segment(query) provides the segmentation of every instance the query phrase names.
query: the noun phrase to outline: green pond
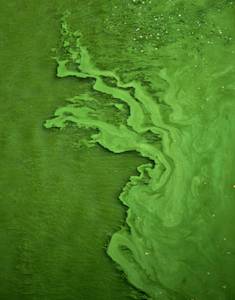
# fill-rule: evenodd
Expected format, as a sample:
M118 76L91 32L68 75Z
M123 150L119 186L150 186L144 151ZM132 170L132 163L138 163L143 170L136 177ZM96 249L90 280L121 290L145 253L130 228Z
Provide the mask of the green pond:
M130 299L173 300L235 300L235 69L235 1L220 0L85 0L35 1L17 0L0 3L0 109L1 113L0 124L0 260L0 300L126 300Z

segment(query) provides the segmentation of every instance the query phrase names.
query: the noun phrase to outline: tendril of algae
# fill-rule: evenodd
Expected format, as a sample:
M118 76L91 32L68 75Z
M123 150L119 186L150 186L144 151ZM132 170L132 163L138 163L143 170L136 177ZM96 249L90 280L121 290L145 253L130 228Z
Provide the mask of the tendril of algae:
M72 122L80 128L95 129L99 132L91 136L91 140L114 153L121 153L129 151L135 151L151 161L138 167L139 176L132 176L124 188L119 198L124 205L128 207L126 225L119 231L113 234L107 249L108 254L121 268L125 273L129 282L138 289L144 292L149 299L176 299L179 292L167 286L166 273L163 267L166 263L161 246L158 246L158 239L165 244L168 234L172 233L170 227L175 225L173 218L168 218L169 214L165 213L165 217L161 219L158 209L164 215L160 205L163 205L164 187L170 179L175 168L173 161L170 157L170 150L172 142L172 137L177 138L177 130L164 123L157 102L152 99L140 82L134 81L127 83L123 83L117 74L112 71L100 70L93 64L86 48L82 45L80 33L70 31L65 16L62 20L62 31L63 45L65 54L62 58L57 56L57 77L75 77L81 79L90 79L93 85L92 87L94 91L110 96L117 101L117 110L121 102L129 106L129 116L122 124L117 125L106 122L99 113L86 105L87 101L92 101L93 96L79 95L69 100L69 104L56 110L53 118L45 122L45 128L64 128L67 124ZM161 148L150 142L144 135L149 132L161 142ZM116 86L107 84L105 79L109 79L115 82ZM77 105L77 100L83 100L83 105ZM77 67L71 69L70 64ZM163 236L161 236L164 228L166 228ZM129 93L131 88L134 93Z

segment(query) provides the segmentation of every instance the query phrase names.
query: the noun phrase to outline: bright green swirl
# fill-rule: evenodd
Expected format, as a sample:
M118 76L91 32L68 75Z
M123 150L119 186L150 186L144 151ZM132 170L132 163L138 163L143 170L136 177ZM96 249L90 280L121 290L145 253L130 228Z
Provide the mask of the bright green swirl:
M208 272L212 269L215 250L209 241L210 232L206 230L207 219L211 217L209 207L201 213L204 204L200 197L200 190L204 183L205 169L200 167L200 157L204 151L209 151L217 144L217 139L209 140L202 129L199 104L195 105L194 91L190 94L179 88L183 77L187 88L193 84L193 80L187 82L190 73L187 64L181 69L173 66L161 70L159 76L166 84L167 88L164 92L164 101L171 109L172 114L167 118L163 118L159 102L147 92L141 82L134 81L127 83L123 83L117 74L111 71L102 71L95 67L86 48L81 43L80 34L71 32L63 18L62 29L64 52L58 59L57 77L78 77L78 84L84 80L89 81L92 89L69 100L69 104L56 110L54 117L45 123L46 128L63 128L70 123L76 124L79 128L96 129L97 133L91 136L92 141L115 153L134 151L149 159L149 163L142 165L138 168L139 176L132 176L120 196L122 203L128 207L126 225L113 235L107 250L108 254L121 268L125 273L130 283L147 294L152 299L194 299L226 299L218 283L219 281L216 274L212 281L208 281ZM111 98L114 105L98 105L97 95ZM208 120L210 125L219 116L216 112ZM182 107L192 107L186 118ZM208 126L208 136L214 134L213 127ZM129 114L126 118L123 112L127 106ZM114 118L120 115L119 122ZM198 63L191 60L192 64ZM180 100L176 101L177 96Z

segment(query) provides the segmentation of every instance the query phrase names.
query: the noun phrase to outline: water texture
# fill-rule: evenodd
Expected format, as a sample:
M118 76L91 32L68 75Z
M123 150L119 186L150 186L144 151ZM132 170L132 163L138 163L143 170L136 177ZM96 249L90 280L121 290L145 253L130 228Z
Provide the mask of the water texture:
M140 72L119 66L115 68L101 67L93 59L89 52L83 32L70 30L67 13L62 19L61 45L55 56L58 64L56 73L59 78L76 77L78 86L86 83L87 89L68 99L68 104L57 109L53 118L46 121L45 128L64 128L75 124L78 128L93 130L88 143L92 145L96 143L116 154L134 150L149 161L138 167L139 176L132 176L124 188L119 198L127 208L126 222L121 230L113 234L106 252L126 275L129 282L147 295L148 299L219 299L235 299L234 274L234 195L235 191L234 160L235 140L234 136L235 122L234 86L235 74L235 47L234 40L235 11L233 1L161 1L132 1L132 5L154 6L158 34L156 38L156 45L147 41L150 36L140 32L141 28L137 27L133 45L137 39L146 40L131 49L144 56ZM145 76L140 77L144 72L146 61L151 65L147 68Z
M86 11L93 15L93 10L98 7L81 0L39 1L18 0L14 1L0 1L0 112L0 239L0 300L104 300L129 300L133 289L106 254L104 248L112 233L119 229L124 220L125 209L117 199L122 187L131 175L136 174L136 167L146 161L133 152L116 155L99 146L88 148L80 145L83 133L71 127L62 131L45 129L42 124L58 106L62 105L64 99L79 92L83 86L70 78L59 80L55 73L56 63L52 58L51 48L56 46L60 37L60 19L63 12L67 9L79 8L76 14L84 24L92 19L86 17ZM115 176L110 176L114 169Z

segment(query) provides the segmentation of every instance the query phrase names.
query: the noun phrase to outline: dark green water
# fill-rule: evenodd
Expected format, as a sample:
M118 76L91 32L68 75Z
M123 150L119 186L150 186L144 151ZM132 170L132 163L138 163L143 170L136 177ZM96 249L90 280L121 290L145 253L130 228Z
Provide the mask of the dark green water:
M107 251L109 255L125 273L129 282L155 300L233 300L235 296L234 226L235 106L234 102L235 58L235 10L234 1L219 0L175 1L132 0L92 1L70 1L30 3L25 1L1 4L1 57L1 103L1 175L0 182L1 244L0 299L92 299L96 300L129 299L134 290L122 276L106 253L106 246L113 235ZM92 139L104 147L78 147L82 135L89 137L75 125L95 128L98 134ZM119 230L125 219L125 210L117 198L137 166L150 161L152 165L142 167L139 178L133 178L119 199L129 208L126 226ZM72 13L68 21L72 29L64 35L63 45L60 36L60 17L67 9ZM59 62L58 76L64 78L56 78L56 63L50 59L50 48L56 48ZM87 101L73 98L73 104L65 102L67 98L84 96L84 92L95 99ZM83 36L76 47L76 39L67 36L77 29ZM64 129L45 129L42 125L46 119L46 127L59 127ZM59 106L56 119L50 118ZM71 121L75 126L66 126ZM64 59L68 60L64 68Z
M0 109L1 113L0 126L0 138L1 142L0 155L0 262L0 300L23 299L101 299L128 299L131 288L122 277L104 251L104 247L112 233L116 231L123 222L125 212L118 200L118 195L129 176L136 173L136 167L144 161L137 154L131 153L117 156L97 147L90 149L78 149L77 145L80 137L75 130L67 130L63 133L46 130L42 126L44 121L65 98L76 94L78 87L74 80L57 80L55 74L55 63L51 58L51 49L59 42L60 16L65 9L76 6L76 0L71 5L66 1L55 2L41 1L12 1L10 2L1 2L0 9L0 60L1 64L0 75Z

